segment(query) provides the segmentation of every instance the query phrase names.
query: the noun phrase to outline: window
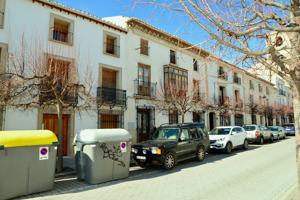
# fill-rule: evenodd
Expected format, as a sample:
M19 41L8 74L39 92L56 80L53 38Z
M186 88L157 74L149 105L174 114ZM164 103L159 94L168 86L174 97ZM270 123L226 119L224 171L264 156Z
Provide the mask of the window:
M193 67L194 71L198 71L198 63L196 59L193 59Z
M190 128L189 131L191 140L192 139L197 139L198 137L198 133L196 128Z
M178 124L178 112L176 111L170 111L169 114L169 124Z
M170 63L175 64L176 64L176 52L172 50L170 50Z
M50 27L50 40L59 42L71 45L73 44L73 36L74 22L70 20L63 17L52 14L51 16Z
M254 89L254 85L252 80L249 80L249 87L252 91Z
M189 134L188 129L182 129L181 136L180 135L180 140L183 141L189 140Z
M138 67L138 95L149 96L151 95L151 87L150 83L151 77L151 73L150 66L142 64L139 64Z
M258 84L259 93L260 92L262 92L262 88L261 84Z
M183 90L187 89L188 85L188 74L187 70L176 67L173 67L168 65L164 67L164 82L165 88L167 88L171 86L169 85L176 86L177 89Z
M120 56L120 49L119 45L120 41L119 36L116 36L118 35L112 33L104 32L104 53L110 55L112 55L118 57Z
M4 28L4 23L5 9L5 0L0 0L0 28Z
M233 80L234 83L241 84L241 78L238 77L237 73L234 73Z
M147 55L149 55L149 46L147 45L149 45L147 40L143 39L141 39L140 42L140 54Z
M218 77L221 79L228 80L228 77L226 72L225 72L223 67L221 65L218 70Z
M193 114L193 122L204 122L205 121L205 117L204 113L195 112L191 113Z

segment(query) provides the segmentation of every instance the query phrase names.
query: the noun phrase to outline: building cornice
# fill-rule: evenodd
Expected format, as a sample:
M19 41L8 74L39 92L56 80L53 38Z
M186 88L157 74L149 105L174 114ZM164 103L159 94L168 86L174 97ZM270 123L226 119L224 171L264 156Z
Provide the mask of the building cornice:
M153 26L141 20L134 18L130 18L127 22L128 27L132 29L137 29L148 34L172 44L187 51L190 51L197 55L205 58L209 56L209 52L206 51L176 36L172 35Z
M76 10L65 6L58 3L53 2L48 0L32 0L33 3L38 3L42 5L43 6L47 6L52 9L55 9L61 12L64 12L68 14L75 15L76 17L80 17L94 23L99 24L106 27L111 28L115 30L123 33L127 33L127 30L114 24L108 22L96 17L82 11Z

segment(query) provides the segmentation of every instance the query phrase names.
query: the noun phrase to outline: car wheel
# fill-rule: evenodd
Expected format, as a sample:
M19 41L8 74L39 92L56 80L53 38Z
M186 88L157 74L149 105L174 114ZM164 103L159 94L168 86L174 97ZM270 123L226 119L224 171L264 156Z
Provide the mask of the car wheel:
M262 137L260 137L260 140L259 142L262 146L264 143L264 138Z
M271 135L270 142L273 143L274 141L274 137L275 136Z
M168 170L174 168L176 163L176 159L174 154L172 153L168 153L164 156L164 160L163 162L164 168Z
M225 153L230 154L232 150L232 145L229 141L229 143L227 143L224 150L225 150Z
M146 162L137 162L138 165L142 168L146 168L147 164L146 166Z
M246 150L249 148L248 141L246 140L244 140L243 149Z
M197 149L196 154L196 160L199 161L203 161L205 157L205 149L201 146Z

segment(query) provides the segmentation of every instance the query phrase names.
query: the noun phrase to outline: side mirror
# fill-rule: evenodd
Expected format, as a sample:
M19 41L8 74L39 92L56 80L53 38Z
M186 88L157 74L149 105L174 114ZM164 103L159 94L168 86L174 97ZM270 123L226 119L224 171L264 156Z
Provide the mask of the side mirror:
M230 135L234 135L238 133L234 131L230 133L232 134Z

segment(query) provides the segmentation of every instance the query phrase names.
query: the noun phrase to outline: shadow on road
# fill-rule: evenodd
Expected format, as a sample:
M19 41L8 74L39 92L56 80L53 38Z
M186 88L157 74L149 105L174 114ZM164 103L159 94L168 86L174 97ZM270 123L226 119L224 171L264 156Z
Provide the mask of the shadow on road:
M145 169L138 167L130 167L130 174L128 178L95 185L89 185L82 181L77 180L75 175L59 178L55 180L54 190L47 192L30 195L21 197L21 199L26 199L38 197L58 195L61 194L76 193L114 185L128 182L133 181L148 179L157 178L155 177L163 176L178 172L184 169L191 168L222 160L241 154L246 151L238 149L232 151L231 154L226 154L219 152L210 152L207 156L205 160L201 162L199 162L192 160L187 160L179 163L174 169L170 170L165 170L160 166L151 166ZM250 151L261 147L261 145L249 145L249 149L247 151Z

